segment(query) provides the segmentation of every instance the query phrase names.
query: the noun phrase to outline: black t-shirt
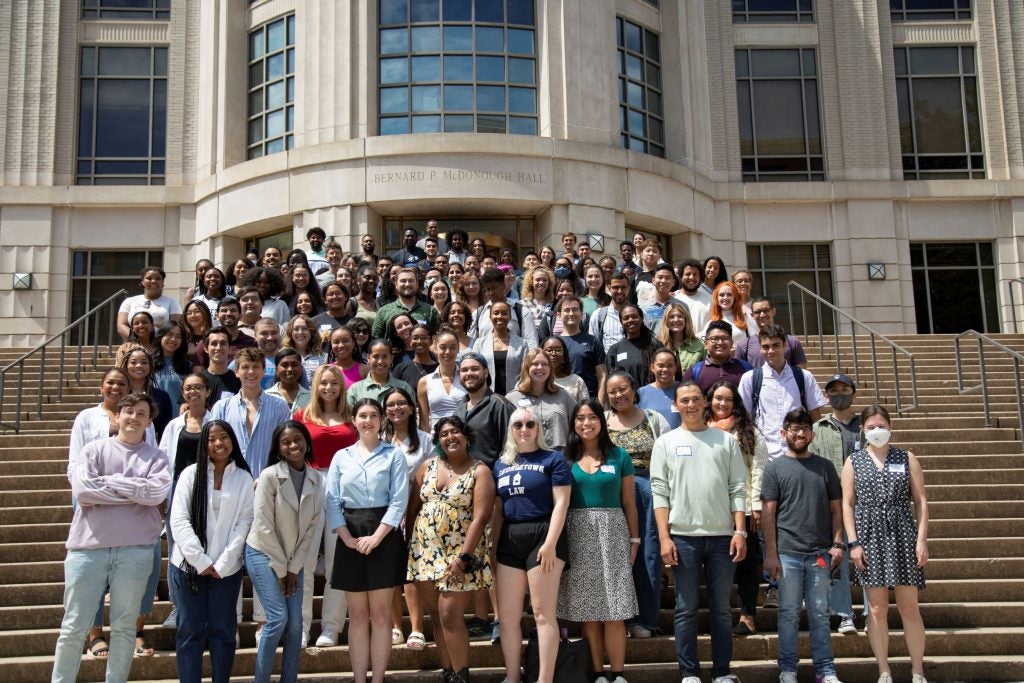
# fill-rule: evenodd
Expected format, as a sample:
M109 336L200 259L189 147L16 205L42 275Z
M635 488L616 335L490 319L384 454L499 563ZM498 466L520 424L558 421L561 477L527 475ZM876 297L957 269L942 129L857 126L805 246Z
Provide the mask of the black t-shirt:
M192 433L188 432L183 429L178 436L177 448L174 458L174 463L173 482L177 481L182 471L188 466L196 463L197 459L201 433Z
M229 370L223 374L217 375L212 373L208 370L204 370L203 374L209 379L211 387L211 405L215 403L222 398L222 393L235 394L240 393L241 383L233 371Z
M609 374L616 370L625 370L632 378L638 388L650 383L650 359L654 349L661 346L655 339L645 358L645 350L636 344L634 340L624 338L609 349L606 358L606 366Z
M841 499L841 485L834 466L829 461L813 453L804 459L785 455L769 462L763 475L761 494L762 501L776 501L777 551L782 552L808 554L827 549L832 545L833 537L830 508L830 502Z
M416 392L419 380L424 376L433 372L438 366L438 362L420 364L410 358L402 362L392 370L391 376L407 383ZM416 400L415 394L412 400Z

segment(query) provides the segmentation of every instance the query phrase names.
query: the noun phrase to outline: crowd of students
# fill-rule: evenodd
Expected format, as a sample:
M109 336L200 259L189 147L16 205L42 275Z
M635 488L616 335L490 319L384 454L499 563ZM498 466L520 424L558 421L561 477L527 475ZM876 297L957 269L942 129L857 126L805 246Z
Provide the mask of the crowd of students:
M597 256L567 232L561 255L548 246L517 261L511 249L490 253L485 242L456 229L441 238L432 220L424 237L407 228L400 251L378 257L373 236L361 237L361 254L347 255L317 227L308 232L309 249L248 255L223 270L202 259L183 305L163 292L164 272L149 266L141 274L142 294L124 300L116 323L124 342L101 382L102 403L81 413L73 425L68 470L75 506L65 566L65 614L56 651L53 682L75 680L83 642L88 655L107 659L108 681L126 680L132 656L151 656L144 627L160 577L161 531L169 545L168 583L180 681L199 682L206 649L214 682L229 681L238 640L243 572L250 577L257 630L256 682L269 682L281 645L280 681L297 680L301 650L309 645L315 573L326 575L318 647L335 647L346 624L354 680L382 682L393 645L422 650L428 613L445 683L469 681L469 640L480 635L500 643L509 683L520 682L526 597L536 625L540 682L553 681L561 622L579 622L589 647L594 683L625 683L626 640L657 634L665 566L674 573L676 652L683 683L698 683L697 616L700 576L706 577L714 683L738 680L730 671L733 638L757 633L757 603L778 609L778 661L782 683L795 682L800 605L806 604L814 670L823 683L838 683L830 645L830 613L839 616L839 633L856 633L848 563L864 589L866 626L882 683L888 683L888 589L894 587L916 683L923 683L924 631L917 604L927 553L928 514L921 469L914 455L890 445L891 419L882 405L854 414L855 381L839 373L818 386L798 340L775 324L772 301L752 294L752 273L728 270L720 257L666 264L659 243L641 236L620 245L620 257ZM743 606L734 625L728 601L735 583ZM110 637L102 629L103 601L110 592Z

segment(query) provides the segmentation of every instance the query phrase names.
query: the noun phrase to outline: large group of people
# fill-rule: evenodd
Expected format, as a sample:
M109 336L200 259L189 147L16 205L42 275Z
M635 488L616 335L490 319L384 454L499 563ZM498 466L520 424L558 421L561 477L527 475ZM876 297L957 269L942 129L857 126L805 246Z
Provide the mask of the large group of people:
M348 255L318 227L308 231L309 248L283 253L276 245L220 268L203 258L182 303L163 293L164 271L149 266L140 273L142 293L124 300L116 321L123 343L100 384L101 403L80 413L72 430L68 469L75 511L67 544L64 610L52 681L74 681L82 652L107 660L107 681L125 681L132 657L153 655L144 627L161 577L161 534L170 548L167 578L180 681L199 683L207 650L214 683L229 681L237 648L243 574L250 576L257 645L255 681L270 682L280 647L279 681L296 681L304 647L336 647L344 629L356 683L383 681L392 646L423 649L427 614L445 683L468 682L471 638L500 642L508 683L522 680L524 609L533 613L541 683L554 680L562 622L580 623L595 683L625 683L627 639L656 635L667 566L675 588L674 637L682 683L700 683L697 611L702 577L710 613L711 677L715 683L738 680L730 670L733 639L758 632L757 604L778 609L778 666L782 683L796 682L800 612L806 605L814 670L822 683L839 683L832 653L830 614L839 616L838 633L856 633L850 572L864 591L867 628L881 683L889 683L888 588L894 588L915 681L923 683L924 636L916 592L924 587L928 517L921 467L913 454L891 445L892 420L881 404L854 412L856 383L841 373L818 385L798 340L777 325L771 300L752 294L752 273L728 270L722 258L666 263L659 243L641 235L620 245L619 258L597 255L567 232L560 253L548 246L517 258L455 228L442 237L432 220L423 236L409 227L397 252L378 256L373 235L361 237L361 253ZM315 573L325 575L320 631L311 642ZM742 602L734 625L728 600L734 583ZM104 594L109 594L109 636L103 630Z

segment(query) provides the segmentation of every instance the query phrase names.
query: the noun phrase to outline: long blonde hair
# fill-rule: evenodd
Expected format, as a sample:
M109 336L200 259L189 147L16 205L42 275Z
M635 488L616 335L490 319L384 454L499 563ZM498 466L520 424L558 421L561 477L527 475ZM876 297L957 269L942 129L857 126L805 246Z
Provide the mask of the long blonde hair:
M352 421L347 401L347 394L344 377L340 368L334 365L321 365L317 370L312 381L310 402L302 411L302 420L322 427L326 425L325 415L326 411L323 401L319 395L320 388L324 374L329 372L334 374L338 380L340 389L338 400L338 411L342 420L347 422Z
M683 342L688 343L693 342L696 338L693 322L686 306L676 303L671 303L665 308L659 328L657 339L664 346L671 349L675 348L669 328L668 323L668 316L673 312L678 311L683 314L685 321L683 332Z
M307 356L316 351L316 346L320 341L320 335L315 323L310 316L303 314L295 314L284 327L284 335L282 347L287 348L292 348L299 352L301 356ZM305 349L301 350L296 347L292 335L292 327L297 320L303 320L306 324L309 330L310 338Z
M549 376L546 381L544 387L544 393L552 394L556 393L560 387L555 383L555 371L542 348L537 347L529 350L525 355L515 387L516 390L528 395L532 389L532 380L529 374L529 368L532 363L538 356L542 356L548 361L549 369Z
M512 465L518 461L519 455L519 450L515 440L515 435L512 426L516 421L525 421L532 420L536 422L537 435L536 446L538 450L550 450L550 446L547 441L541 421L535 415L530 407L520 407L513 412L510 418L505 442L499 459L503 464Z

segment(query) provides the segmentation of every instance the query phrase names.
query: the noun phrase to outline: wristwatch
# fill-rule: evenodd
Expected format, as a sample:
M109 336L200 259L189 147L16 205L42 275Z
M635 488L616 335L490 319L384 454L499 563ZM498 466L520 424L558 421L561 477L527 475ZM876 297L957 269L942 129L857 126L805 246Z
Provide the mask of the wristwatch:
M848 542L847 549L851 550L857 547L862 547L862 543L855 539Z
M748 536L748 532L744 530L735 530L732 535L738 535L746 539Z
M846 546L842 543L838 542L832 544L832 548L845 551L846 550Z
M468 567L474 562L475 558L474 556L468 553L460 553L457 557L458 560L463 563L464 566Z

